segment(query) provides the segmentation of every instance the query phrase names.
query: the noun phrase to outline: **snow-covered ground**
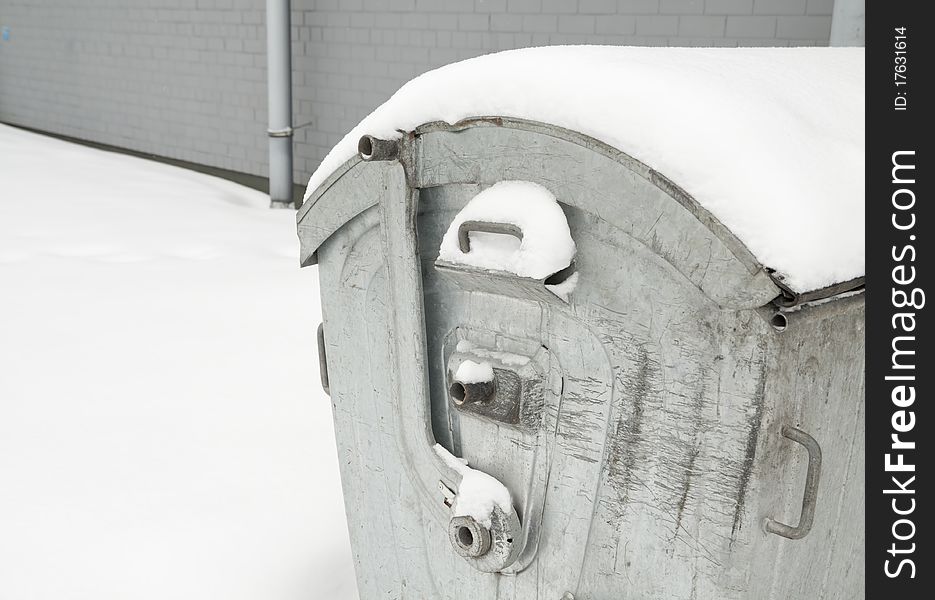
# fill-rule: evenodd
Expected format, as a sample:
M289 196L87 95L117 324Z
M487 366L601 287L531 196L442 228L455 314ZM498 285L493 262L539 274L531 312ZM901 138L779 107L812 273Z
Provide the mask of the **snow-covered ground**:
M298 270L293 211L269 211L267 196L220 179L130 157L97 151L0 125L0 596L3 600L146 599L339 599L356 597L334 442L330 404L319 385L315 341L320 306L315 270Z

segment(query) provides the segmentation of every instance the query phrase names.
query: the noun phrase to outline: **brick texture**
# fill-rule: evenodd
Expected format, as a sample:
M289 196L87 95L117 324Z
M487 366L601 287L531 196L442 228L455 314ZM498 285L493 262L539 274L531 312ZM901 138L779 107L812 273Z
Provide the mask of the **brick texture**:
M0 27L9 28L9 40L0 40L0 121L247 173L267 174L265 0L3 0L0 4ZM349 130L408 79L443 64L503 49L565 43L589 43L652 46L754 46L825 45L828 41L833 0L293 0L294 123L309 125L295 131L295 181L305 182L329 149Z

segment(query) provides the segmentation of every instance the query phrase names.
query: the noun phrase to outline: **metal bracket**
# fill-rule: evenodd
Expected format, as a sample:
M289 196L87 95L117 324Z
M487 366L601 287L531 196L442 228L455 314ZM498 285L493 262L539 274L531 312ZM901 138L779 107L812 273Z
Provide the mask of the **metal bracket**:
M276 138L285 137L292 137L294 132L293 128L287 126L287 128L276 130L268 129L267 132L268 137Z
M859 277L815 290L801 293L793 290L785 284L781 277L776 272L768 272L769 276L782 293L772 302L781 308L789 308L814 301L827 299L839 295L864 289L865 277Z
M804 446L807 450L809 459L806 478L806 482L799 521L796 526L791 526L770 518L765 519L765 531L793 540L804 538L808 534L812 526L817 504L817 496L821 470L821 448L817 441L809 434L797 428L784 425L781 430L783 436Z

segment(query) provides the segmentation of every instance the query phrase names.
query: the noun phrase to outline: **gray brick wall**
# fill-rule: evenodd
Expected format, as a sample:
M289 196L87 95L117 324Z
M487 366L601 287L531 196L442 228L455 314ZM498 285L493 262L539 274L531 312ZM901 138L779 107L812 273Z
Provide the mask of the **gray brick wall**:
M178 159L259 175L266 172L265 4L264 0L0 0L0 28L8 28L9 40L0 40L0 120ZM331 147L362 118L410 78L444 64L493 51L539 45L588 43L663 46L752 46L827 45L834 0L293 0L294 123L310 123L295 135L295 180L303 183Z
M0 40L0 120L109 144L255 174L265 169L265 39L263 2L249 0L0 0L0 27L8 28L9 40Z

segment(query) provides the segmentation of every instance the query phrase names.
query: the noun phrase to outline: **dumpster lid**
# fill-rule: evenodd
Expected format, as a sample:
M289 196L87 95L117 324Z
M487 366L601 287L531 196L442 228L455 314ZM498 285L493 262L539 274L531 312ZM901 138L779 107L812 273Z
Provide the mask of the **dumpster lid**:
M306 199L357 150L358 139L365 134L391 139L430 121L456 122L478 116L514 117L547 123L583 133L624 151L675 182L723 223L783 285L794 293L810 292L864 276L864 53L862 48L644 48L605 46L556 46L500 52L456 63L426 73L410 81L358 125L331 150L309 181Z

